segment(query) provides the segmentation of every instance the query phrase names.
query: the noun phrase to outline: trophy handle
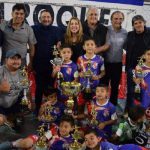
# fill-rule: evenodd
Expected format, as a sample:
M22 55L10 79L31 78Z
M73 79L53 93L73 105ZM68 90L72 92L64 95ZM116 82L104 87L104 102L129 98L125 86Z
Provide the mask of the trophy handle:
M50 60L50 63L53 65L55 65L53 61L54 60Z

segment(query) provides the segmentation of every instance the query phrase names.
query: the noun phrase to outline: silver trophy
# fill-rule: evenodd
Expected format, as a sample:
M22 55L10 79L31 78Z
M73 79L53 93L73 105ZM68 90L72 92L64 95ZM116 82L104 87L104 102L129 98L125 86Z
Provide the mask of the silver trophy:
M56 57L52 60L50 60L51 64L55 65L56 66L61 66L63 64L63 60L60 56L59 58L59 51L56 47L56 45L54 45L54 48L53 55ZM61 83L60 84L62 77L62 73L59 71L57 74L57 79L58 87L59 87Z

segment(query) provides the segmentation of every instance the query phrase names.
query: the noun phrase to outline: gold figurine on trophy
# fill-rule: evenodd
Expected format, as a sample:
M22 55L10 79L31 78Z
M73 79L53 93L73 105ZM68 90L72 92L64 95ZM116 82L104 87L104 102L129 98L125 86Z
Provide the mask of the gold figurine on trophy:
M82 144L77 141L80 139L81 139L78 129L80 127L75 126L75 130L72 136L74 140L74 142L69 145L69 150L82 150Z
M39 127L38 131L37 129L39 137L37 142L36 145L36 150L47 150L47 145L45 135L44 125L39 126Z

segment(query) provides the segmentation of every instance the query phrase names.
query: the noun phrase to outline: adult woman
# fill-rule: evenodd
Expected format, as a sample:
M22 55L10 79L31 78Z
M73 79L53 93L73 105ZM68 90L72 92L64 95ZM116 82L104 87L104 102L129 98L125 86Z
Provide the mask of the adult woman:
M76 64L76 62L79 56L84 54L83 45L83 41L85 36L83 35L83 31L81 23L79 19L75 17L72 17L69 21L66 32L64 36L64 42L69 45L71 46L73 52L72 59Z

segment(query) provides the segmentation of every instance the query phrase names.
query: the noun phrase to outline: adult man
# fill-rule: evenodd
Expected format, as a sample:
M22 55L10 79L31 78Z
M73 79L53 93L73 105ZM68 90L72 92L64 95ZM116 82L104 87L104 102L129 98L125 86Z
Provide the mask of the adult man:
M127 39L126 52L127 50L126 61L127 81L127 107L132 107L134 103L134 91L133 74L133 70L137 64L139 59L144 53L144 51L150 48L150 30L146 28L145 24L146 22L142 15L137 15L132 18L132 25L134 29L134 30L128 33Z
M36 42L36 40L32 29L29 25L24 22L25 18L25 8L23 4L17 4L13 6L12 11L12 19L9 21L4 21L0 24L0 28L3 32L4 36L4 39L2 47L2 62L3 64L6 56L6 52L10 49L15 49L19 50L22 57L22 64L26 64L27 45L27 44L29 45L30 53L30 58L29 65L31 68L35 49L34 50L34 45Z
M83 31L85 35L93 37L95 41L97 46L96 53L100 53L108 49L108 45L104 45L105 43L107 31L107 28L98 21L98 9L94 7L92 7L88 9L87 15L87 19L83 24Z
M12 50L7 51L6 56L5 65L1 66L0 69L0 114L3 114L4 116L11 115L15 113L21 112L20 111L20 101L22 96L21 92L22 93L23 88L21 85L21 81L23 81L24 77L22 76L20 71L19 69L21 65L21 54L16 50L12 49ZM3 117L0 116L0 120L2 120Z
M111 21L112 25L108 26L107 38L106 43L110 46L108 50L106 51L105 56L105 73L106 71L105 80L106 84L109 84L109 81L112 81L110 82L111 86L111 90L110 101L115 105L117 105L118 93L118 89L121 76L122 70L122 61L123 47L126 40L127 35L127 31L126 30L122 28L122 23L124 19L124 14L120 11L116 11L112 13L111 17Z
M50 61L53 57L53 47L58 44L61 38L57 27L51 25L53 20L49 11L47 10L43 10L42 12L41 10L39 21L40 19L40 24L33 26L33 30L37 40L37 44L35 46L36 51L34 59L34 69L36 73L36 86L35 101L36 107L35 112L37 116L42 100L43 93L44 89L48 87L48 86L52 86L53 84L51 77L52 69L52 64L50 64Z

